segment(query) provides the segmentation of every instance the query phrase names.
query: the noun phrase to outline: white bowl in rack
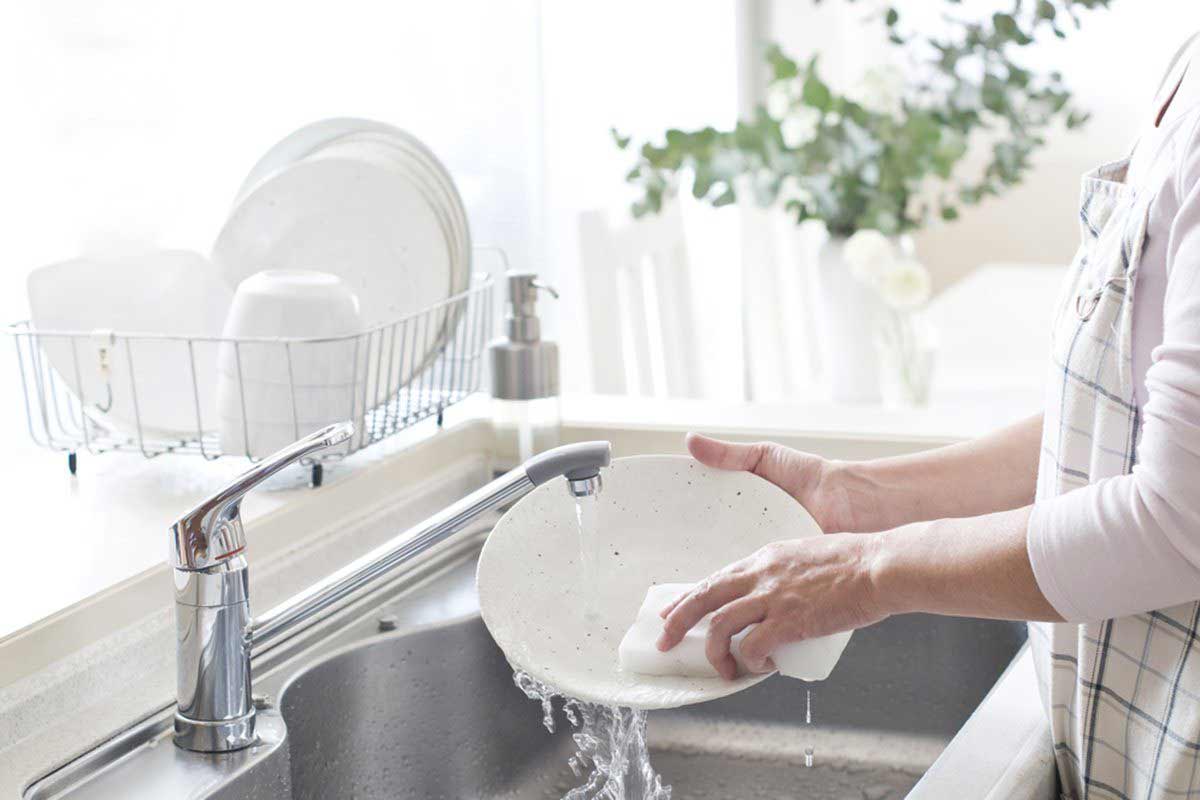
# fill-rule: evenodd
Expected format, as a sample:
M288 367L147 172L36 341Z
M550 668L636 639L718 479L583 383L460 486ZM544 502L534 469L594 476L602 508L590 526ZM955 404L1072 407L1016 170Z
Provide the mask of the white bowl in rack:
M366 356L360 343L362 326L359 299L345 283L335 275L311 270L264 270L240 282L225 325L217 368L217 390L220 440L223 453L260 458L323 426L360 416Z

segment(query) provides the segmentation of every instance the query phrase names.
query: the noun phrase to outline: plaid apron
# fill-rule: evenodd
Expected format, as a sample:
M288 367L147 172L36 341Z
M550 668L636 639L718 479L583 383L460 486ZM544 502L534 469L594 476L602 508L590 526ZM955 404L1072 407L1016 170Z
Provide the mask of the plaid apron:
M1043 700L1047 706L1063 798L1125 798L1136 799L1200 797L1200 654L1196 650L1200 602L1133 616L1085 624L1030 624L1030 634ZM1064 284L1053 333L1052 354L1037 489L1039 501L1101 480L1129 473L1133 468L1140 421L1131 372L1131 310L1135 279L1146 238L1150 197L1142 197L1126 182L1129 160L1104 166L1084 178L1080 216L1083 242Z

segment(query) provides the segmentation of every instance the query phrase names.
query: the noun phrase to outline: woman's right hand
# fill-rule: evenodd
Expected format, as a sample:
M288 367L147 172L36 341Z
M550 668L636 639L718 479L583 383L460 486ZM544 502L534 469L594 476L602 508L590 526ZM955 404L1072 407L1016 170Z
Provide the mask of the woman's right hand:
M861 531L865 521L856 519L850 494L840 480L840 464L770 442L760 442L749 444L727 442L692 433L685 438L687 447L693 457L708 466L720 469L749 471L777 485L803 505L826 533Z

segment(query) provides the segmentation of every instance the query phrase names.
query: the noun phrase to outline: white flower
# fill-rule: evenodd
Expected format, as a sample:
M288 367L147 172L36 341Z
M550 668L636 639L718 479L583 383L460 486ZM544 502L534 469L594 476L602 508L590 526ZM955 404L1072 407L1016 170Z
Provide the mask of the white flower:
M866 70L857 84L847 92L847 97L868 111L887 116L897 117L903 112L902 103L905 87L902 69L890 66L878 66Z
M821 112L813 108L805 106L797 109L781 122L781 133L785 146L791 149L799 148L813 140L818 133L822 117Z
M896 261L895 249L887 237L877 230L867 229L857 232L848 239L843 250L843 258L849 266L854 277L861 282L870 286L877 286L883 275Z
M880 277L878 285L879 292L886 303L895 309L904 310L916 309L927 303L931 295L932 281L928 269L914 258L903 258L893 262Z
M782 120L787 116L791 108L792 97L787 84L775 83L768 89L766 101L767 112L773 119Z
M814 203L815 198L811 191L800 182L795 176L789 175L784 178L780 188L778 197L780 205L784 207L793 201L805 206L810 206Z

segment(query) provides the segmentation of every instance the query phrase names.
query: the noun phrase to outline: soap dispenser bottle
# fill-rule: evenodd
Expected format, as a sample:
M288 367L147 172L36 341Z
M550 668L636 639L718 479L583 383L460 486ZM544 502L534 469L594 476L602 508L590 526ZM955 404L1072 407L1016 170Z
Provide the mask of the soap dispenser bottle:
M541 339L541 325L537 310L538 291L545 291L557 300L558 291L538 281L536 273L511 271L507 275L508 300L504 335L488 344L493 404L493 420L502 441L515 436L517 462L522 463L536 453L558 446L560 437L559 360L557 343Z

